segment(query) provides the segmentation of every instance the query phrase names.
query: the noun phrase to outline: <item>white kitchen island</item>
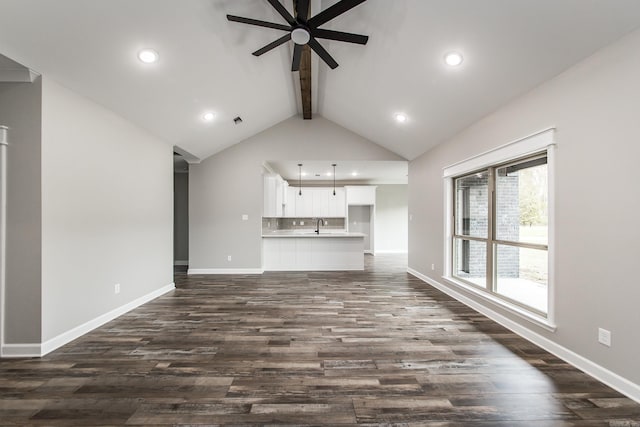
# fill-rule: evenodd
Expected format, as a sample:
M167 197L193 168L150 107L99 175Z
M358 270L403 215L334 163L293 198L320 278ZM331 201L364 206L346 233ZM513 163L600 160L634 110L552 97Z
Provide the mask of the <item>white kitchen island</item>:
M263 252L263 270L268 271L329 271L352 270L364 270L364 233L322 231L318 234L312 231L294 231L284 230L266 232L262 234Z

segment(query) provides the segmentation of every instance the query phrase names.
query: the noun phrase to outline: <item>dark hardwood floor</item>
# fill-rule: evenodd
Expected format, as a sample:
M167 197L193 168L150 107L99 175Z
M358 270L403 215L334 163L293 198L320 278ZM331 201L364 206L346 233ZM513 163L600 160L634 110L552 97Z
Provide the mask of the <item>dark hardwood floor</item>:
M266 273L261 276L188 276L176 273L177 290L140 307L41 359L0 360L0 425L237 425L502 426L611 426L640 426L640 406L599 382L406 273L406 258L397 256L367 257L366 272L336 272Z

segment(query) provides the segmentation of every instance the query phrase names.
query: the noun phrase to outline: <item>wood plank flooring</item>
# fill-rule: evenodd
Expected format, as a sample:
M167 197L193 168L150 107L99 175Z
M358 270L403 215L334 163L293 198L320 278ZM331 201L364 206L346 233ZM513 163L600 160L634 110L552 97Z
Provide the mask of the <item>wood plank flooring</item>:
M366 272L318 272L266 273L261 276L176 276L176 290L119 318L43 358L0 361L0 425L208 425L235 426L275 425L321 426L530 426L623 427L640 426L640 406L590 377L406 273L406 258L399 256L367 257Z

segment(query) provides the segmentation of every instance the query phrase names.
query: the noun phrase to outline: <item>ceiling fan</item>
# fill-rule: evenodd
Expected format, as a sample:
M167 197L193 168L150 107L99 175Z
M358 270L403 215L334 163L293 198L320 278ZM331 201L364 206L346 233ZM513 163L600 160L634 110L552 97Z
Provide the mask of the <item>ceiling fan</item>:
M291 71L299 71L303 47L307 45L333 70L339 65L316 39L325 39L359 44L366 45L369 36L317 28L322 25L362 3L367 0L342 0L308 19L310 0L294 0L296 12L294 18L278 0L267 0L284 19L288 25L281 24L231 15L226 15L229 21L286 31L288 33L273 42L252 53L255 56L259 56L291 40L295 43Z

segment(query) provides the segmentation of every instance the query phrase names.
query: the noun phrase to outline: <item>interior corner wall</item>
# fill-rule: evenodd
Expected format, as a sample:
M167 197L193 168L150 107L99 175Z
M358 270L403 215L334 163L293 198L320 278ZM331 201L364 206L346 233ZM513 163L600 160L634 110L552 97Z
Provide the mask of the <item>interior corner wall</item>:
M188 247L189 241L188 194L189 173L179 172L174 174L174 263L188 262L189 258Z
M0 125L8 125L7 172L7 233L5 309L5 344L38 344L41 339L41 172L41 119L42 81L38 78L32 83L0 83Z
M324 160L328 162L344 160L406 160L370 141L328 120L316 115L312 120L304 120L296 115L197 164L190 165L189 188L189 269L262 269L261 244L261 220L263 201L262 163L269 160ZM243 213L249 216L247 221L242 220ZM233 261L226 261L230 254Z
M631 382L640 390L640 371L637 366L640 355L640 311L638 307L640 292L635 267L638 263L640 228L636 225L640 204L637 170L640 157L640 121L637 116L640 109L640 56L629 54L640 50L640 31L636 31L571 68L565 72L478 122L455 137L412 161L409 166L409 210L414 217L409 226L409 267L549 340ZM556 127L555 174L555 319L557 331L549 332L463 290L443 283L444 229L443 167L549 127ZM607 347L597 342L598 327L612 331L612 347ZM431 262L437 266L436 272L430 269Z
M375 253L407 253L408 249L408 185L404 184L389 184L385 185L377 185L376 192L375 233Z
M42 340L46 342L161 289L173 283L173 151L171 146L108 110L45 77L43 81L42 123ZM115 294L115 284L120 284L121 293Z

